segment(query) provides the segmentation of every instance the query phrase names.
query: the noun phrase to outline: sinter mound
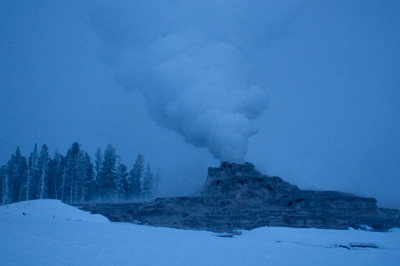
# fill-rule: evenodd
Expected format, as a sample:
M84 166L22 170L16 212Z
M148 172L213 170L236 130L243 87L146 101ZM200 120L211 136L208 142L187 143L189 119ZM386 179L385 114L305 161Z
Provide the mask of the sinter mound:
M205 230L209 230L217 232L230 232L240 229L251 229L264 226L309 227L334 229L361 228L372 228L372 230L384 231L394 227L400 227L400 210L378 208L375 199L360 197L346 193L331 191L319 191L303 190L284 181L280 178L263 175L255 169L251 163L239 164L224 162L218 168L210 167L208 171L208 177L202 190L190 197L159 198L151 202L131 203L106 203L84 204L81 208L107 217L112 221L128 222L178 228Z

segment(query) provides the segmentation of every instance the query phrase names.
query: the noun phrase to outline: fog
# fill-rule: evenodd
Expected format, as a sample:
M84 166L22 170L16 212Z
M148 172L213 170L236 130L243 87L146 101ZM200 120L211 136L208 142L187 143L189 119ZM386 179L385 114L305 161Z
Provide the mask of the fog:
M400 48L400 5L395 1L354 1L348 2L313 1L213 1L153 1L89 1L85 3L53 1L30 2L16 1L0 3L0 57L1 119L0 128L1 164L5 164L18 144L25 155L30 153L35 143L46 143L53 152L57 149L64 153L75 140L82 144L82 148L93 154L98 146L104 147L111 142L128 167L132 165L139 152L156 168L160 168L162 175L162 195L184 195L192 193L203 186L208 166L218 166L220 161L251 162L265 174L276 175L305 189L339 190L379 199L377 205L400 208L400 198L397 191L400 186Z

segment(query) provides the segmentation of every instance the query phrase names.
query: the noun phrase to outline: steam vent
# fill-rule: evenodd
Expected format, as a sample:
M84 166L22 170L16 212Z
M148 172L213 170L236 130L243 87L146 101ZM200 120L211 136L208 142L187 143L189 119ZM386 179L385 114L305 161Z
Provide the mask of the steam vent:
M270 177L259 173L251 163L239 164L224 162L218 168L210 167L205 185L197 194L187 197L159 198L150 202L117 204L105 203L84 204L81 209L104 215L112 221L127 222L177 228L204 230L219 232L234 232L241 229L252 229L263 226L308 227L335 229L360 228L370 228L377 231L384 231L394 227L400 227L400 210L378 208L375 199L360 197L342 192L301 190L297 186L289 184L278 177Z

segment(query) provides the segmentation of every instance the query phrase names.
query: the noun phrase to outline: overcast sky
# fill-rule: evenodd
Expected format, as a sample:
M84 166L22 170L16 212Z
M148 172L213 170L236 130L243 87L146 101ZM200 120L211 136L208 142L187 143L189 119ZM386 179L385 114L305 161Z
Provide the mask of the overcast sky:
M5 164L18 145L27 157L36 143L48 145L53 153L57 148L63 155L75 140L93 156L98 146L104 148L110 142L128 166L132 166L138 153L142 153L155 169L160 168L163 179L162 188L165 195L190 194L203 186L208 166L218 166L220 160L249 161L265 174L276 175L304 189L339 190L377 198L380 206L400 208L400 17L400 1L283 1L201 1L153 1L140 1L4 1L0 1L0 163Z

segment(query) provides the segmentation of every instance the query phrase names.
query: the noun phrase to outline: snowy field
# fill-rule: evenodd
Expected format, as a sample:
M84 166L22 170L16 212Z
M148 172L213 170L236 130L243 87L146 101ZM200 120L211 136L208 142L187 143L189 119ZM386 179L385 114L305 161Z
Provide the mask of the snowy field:
M0 206L0 265L169 265L303 265L400 265L400 229L394 229L386 233L351 230L331 230L266 227L248 231L244 231L242 235L230 238L220 237L212 232L169 229L123 223L112 223L100 215L93 215L55 200L36 200ZM366 244L373 247L366 248L358 247Z

